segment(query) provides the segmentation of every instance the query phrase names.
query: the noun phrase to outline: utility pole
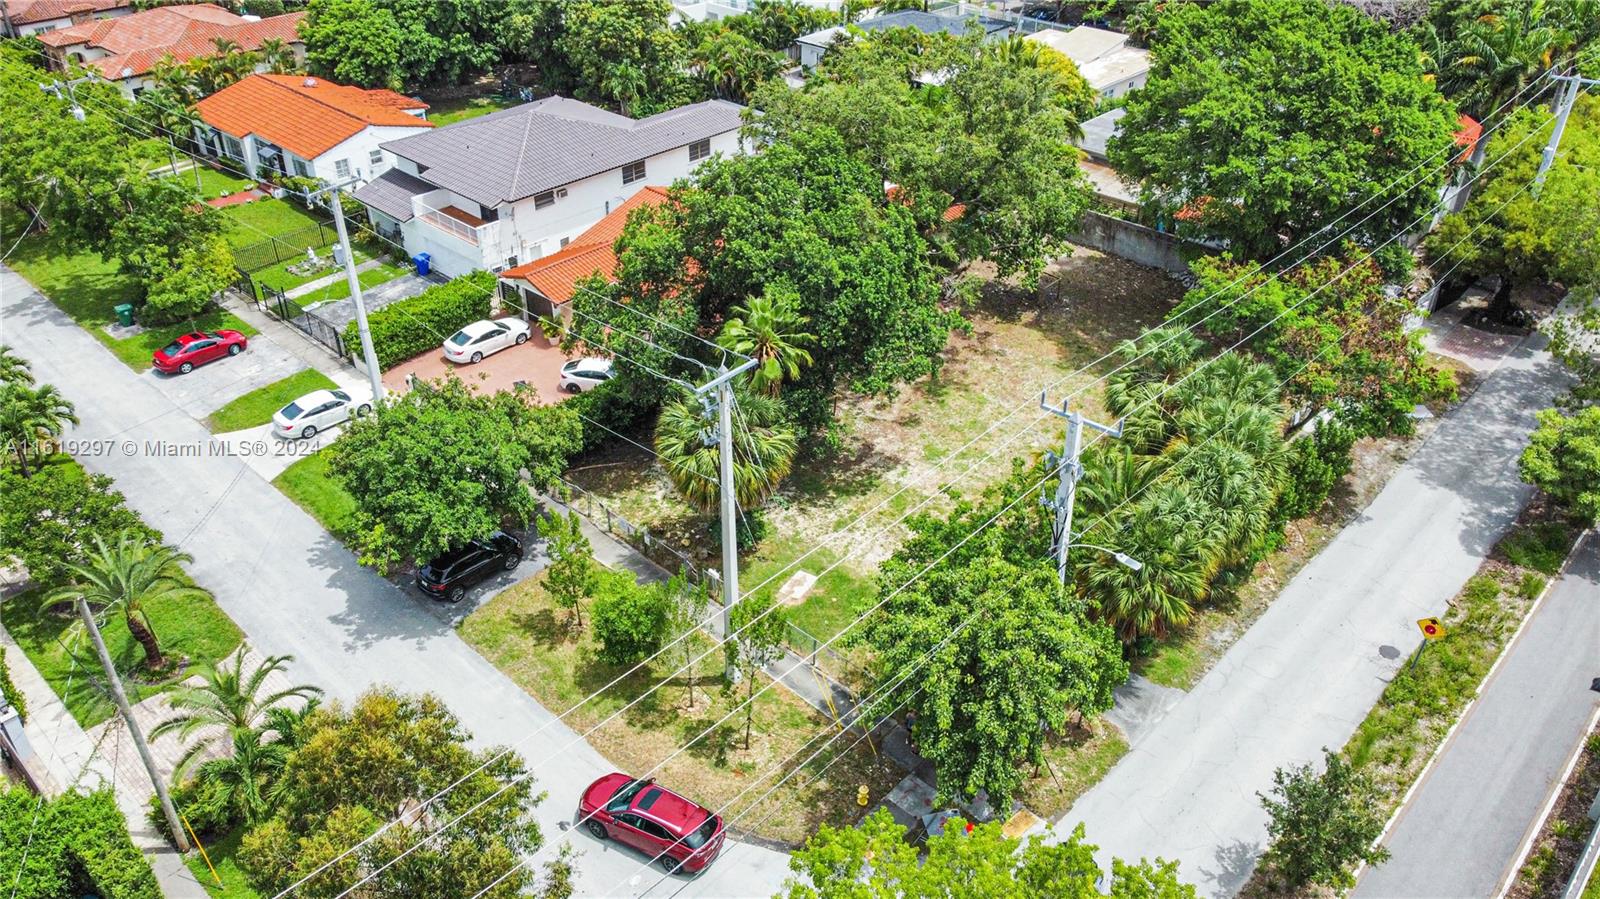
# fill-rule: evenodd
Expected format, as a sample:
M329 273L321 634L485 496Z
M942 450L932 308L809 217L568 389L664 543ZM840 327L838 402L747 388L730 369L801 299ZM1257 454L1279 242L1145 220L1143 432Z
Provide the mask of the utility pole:
M1562 76L1552 76L1552 80L1565 83L1565 89L1557 102L1555 124L1551 135L1544 149L1531 191L1534 196L1539 195L1549 170L1553 164L1569 117L1574 106L1581 85L1600 86L1600 79L1588 79L1576 74Z
M76 602L81 617L87 629L108 679L114 701L126 725L144 766L153 783L163 814L179 851L184 854L190 850L189 842L171 799L166 782L157 770L144 735L133 714L121 681L101 634L93 613L85 599L80 596Z
M1059 408L1048 404L1046 393L1040 393L1040 408L1067 421L1063 455L1058 457L1053 452L1046 455L1051 467L1060 467L1060 476L1055 496L1042 495L1040 504L1055 511L1052 545L1059 577L1064 585L1067 581L1067 567L1076 485L1082 474L1080 459L1083 429L1087 427L1116 439L1122 435L1122 419L1114 425L1105 425L1086 418L1081 413L1068 410L1066 400Z
M40 84L41 90L60 98L64 97L71 103L70 112L75 119L80 122L85 121L85 112L81 106L76 100L72 87L94 80L90 75L64 81L59 79L54 80L46 84Z
M333 211L337 235L343 254L343 263L349 289L354 305L359 338L371 388L373 408L376 412L385 393L369 327L367 314L344 218L339 193L343 187L357 183L360 179L352 178L344 182L319 190L306 192L305 197L309 202L314 195L326 194Z
M739 600L737 529L737 500L735 484L732 412L734 396L732 386L734 379L756 365L758 360L748 359L732 370L723 365L715 378L694 390L703 403L714 393L717 412L716 438L719 446L719 483L722 554L722 606L721 615L722 637L726 641L731 633L731 608Z

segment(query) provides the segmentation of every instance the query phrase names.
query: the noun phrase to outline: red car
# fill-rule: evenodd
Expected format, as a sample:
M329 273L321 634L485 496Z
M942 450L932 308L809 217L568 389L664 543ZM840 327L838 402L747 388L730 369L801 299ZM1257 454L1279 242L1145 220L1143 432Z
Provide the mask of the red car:
M620 773L612 773L598 779L585 790L579 804L579 819L596 839L614 839L640 850L659 862L669 872L699 873L716 858L724 842L723 820L707 809L648 780L635 779Z
M187 374L198 366L228 356L235 356L247 348L249 342L240 331L225 329L212 332L194 332L181 335L153 354L152 364L158 370L168 374Z

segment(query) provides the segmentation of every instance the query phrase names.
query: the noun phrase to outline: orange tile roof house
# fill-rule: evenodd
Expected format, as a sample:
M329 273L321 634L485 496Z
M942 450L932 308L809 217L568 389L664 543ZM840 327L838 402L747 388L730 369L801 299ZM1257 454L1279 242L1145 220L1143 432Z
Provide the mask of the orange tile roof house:
M382 150L380 144L430 129L434 126L424 118L428 104L388 90L368 90L301 75L254 74L201 100L194 108L204 124L196 130L201 148L210 155L230 159L254 177L287 176L312 177L335 183L355 177L372 181L393 166L394 157Z
M668 199L667 189L659 186L646 186L554 254L500 272L502 294L512 308L527 309L531 315L548 316L565 309L565 305L576 294L578 283L591 276L612 277L617 261L614 249L632 211L642 207L659 205ZM507 295L515 291L521 296Z
M158 62L169 56L179 62L216 54L215 40L230 40L246 51L256 51L266 39L280 39L293 50L297 64L304 61L304 45L296 32L303 13L292 13L264 19L251 16L239 16L212 4L185 4L159 7L114 18L97 19L42 33L37 36L60 68L70 60L82 65L94 74L118 85L130 99L150 85L149 72Z
M131 0L4 0L3 4L8 14L5 19L6 36L28 36L61 29L93 20L124 16L133 12Z
M382 149L395 157L395 165L355 191L377 232L404 245L408 256L428 255L431 269L453 276L477 270L501 271L557 253L650 184L668 184L687 177L715 154L733 155L746 151L740 136L744 107L722 100L704 101L634 119L566 97L553 96L382 144Z

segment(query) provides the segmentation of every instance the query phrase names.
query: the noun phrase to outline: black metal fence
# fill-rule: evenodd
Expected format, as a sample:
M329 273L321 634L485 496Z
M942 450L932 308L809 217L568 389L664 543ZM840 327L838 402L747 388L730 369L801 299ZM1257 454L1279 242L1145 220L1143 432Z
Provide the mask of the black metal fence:
M341 328L313 312L302 308L282 291L265 285L253 284L257 292L254 297L257 307L294 327L341 359L345 357L346 351Z
M307 251L329 246L337 241L337 230L331 223L317 223L282 233L267 239L232 249L236 267L245 272L253 272L289 261L304 259Z
M656 538L645 528L630 521L610 508L598 497L581 487L562 478L559 499L571 509L578 512L608 534L629 545L655 563L670 572L684 572L691 582L699 584L712 574L685 555L666 543Z

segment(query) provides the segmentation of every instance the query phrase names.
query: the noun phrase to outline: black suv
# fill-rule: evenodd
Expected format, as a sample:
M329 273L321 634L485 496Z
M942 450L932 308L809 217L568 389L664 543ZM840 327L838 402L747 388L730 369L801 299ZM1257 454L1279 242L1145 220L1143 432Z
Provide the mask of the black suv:
M463 599L468 588L500 571L511 571L521 562L522 550L520 542L504 532L497 531L491 535L446 552L417 569L415 576L415 584L429 596L456 603Z

